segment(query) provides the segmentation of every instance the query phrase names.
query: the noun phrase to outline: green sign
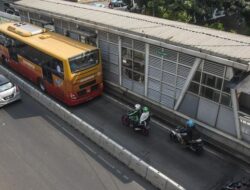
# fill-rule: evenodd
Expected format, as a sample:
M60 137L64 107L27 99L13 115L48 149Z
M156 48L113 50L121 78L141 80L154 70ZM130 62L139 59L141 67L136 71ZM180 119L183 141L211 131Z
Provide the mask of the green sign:
M167 52L160 50L161 51L157 51L157 55L162 56L166 56L167 54Z

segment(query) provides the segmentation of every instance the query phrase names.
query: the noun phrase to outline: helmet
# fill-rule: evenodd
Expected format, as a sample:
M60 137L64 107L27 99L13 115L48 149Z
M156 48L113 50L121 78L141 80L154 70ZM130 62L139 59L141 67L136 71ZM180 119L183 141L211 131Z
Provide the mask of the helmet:
M187 127L193 128L194 127L194 123L193 120L189 119L186 123Z
M143 108L143 112L149 112L149 108L145 106Z
M137 110L137 111L141 109L141 105L139 104L135 104L135 110Z

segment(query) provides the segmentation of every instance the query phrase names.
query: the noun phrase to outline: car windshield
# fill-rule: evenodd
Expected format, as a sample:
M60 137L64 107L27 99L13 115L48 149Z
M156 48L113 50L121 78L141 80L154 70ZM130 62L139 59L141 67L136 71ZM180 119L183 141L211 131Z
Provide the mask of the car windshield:
M13 84L10 82L0 85L0 92L6 91L7 90L13 87Z
M88 52L84 54L79 55L70 59L69 60L71 71L73 73L75 73L84 70L93 66L97 64L98 64L99 61L98 50L93 50L95 51Z

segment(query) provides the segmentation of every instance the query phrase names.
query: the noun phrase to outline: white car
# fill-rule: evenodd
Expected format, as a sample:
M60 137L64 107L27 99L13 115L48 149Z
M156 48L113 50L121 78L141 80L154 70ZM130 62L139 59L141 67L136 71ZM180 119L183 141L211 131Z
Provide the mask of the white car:
M100 3L95 3L91 5L93 6L103 8L105 8L105 5Z
M18 86L14 84L8 79L3 75L0 74L0 107L1 107L12 102L16 101L21 99L21 96L20 91Z

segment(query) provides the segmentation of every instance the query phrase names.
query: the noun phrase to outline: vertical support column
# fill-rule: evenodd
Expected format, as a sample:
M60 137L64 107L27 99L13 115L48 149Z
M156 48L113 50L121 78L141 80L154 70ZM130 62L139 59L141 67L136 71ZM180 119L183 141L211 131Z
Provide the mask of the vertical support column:
M194 75L202 60L200 58L196 58L194 62L193 66L187 78L182 90L178 99L175 105L174 110L177 110L179 108L180 104L181 103L186 92L191 82Z
M147 93L148 81L148 77L149 63L149 45L147 42L145 45L145 91L144 95L147 96L147 95L148 91Z
M121 36L118 36L118 62L119 76L119 85L122 86L122 41Z
M27 12L28 17L28 21L30 24L30 14L31 13Z
M232 105L234 116L235 126L237 137L238 139L242 139L241 131L240 126L238 113L238 109L239 107L237 98L236 94L236 90L234 89L232 89L230 90L231 94ZM230 67L227 68L230 69L231 73L233 73L233 69Z
M100 48L99 45L99 35L98 30L95 30L96 36L96 45L99 49Z

